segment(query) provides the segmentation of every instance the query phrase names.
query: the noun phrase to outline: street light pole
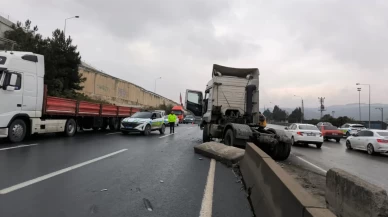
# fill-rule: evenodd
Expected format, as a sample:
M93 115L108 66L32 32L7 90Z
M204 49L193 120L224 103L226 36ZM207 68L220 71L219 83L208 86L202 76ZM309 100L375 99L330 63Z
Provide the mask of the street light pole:
M356 83L356 85L362 85L370 87L369 88L369 130L371 126L370 122L371 118L370 120L371 115L370 111L371 101L371 89L370 84L364 84Z
M300 96L294 95L294 97L300 97L301 99L301 114L302 112L301 117L301 123L303 123L304 117L304 105L303 98Z
M382 119L381 123L381 127L384 131L383 126L383 119L384 121L383 116L383 108L381 107L377 108L374 108L380 110L381 111Z
M159 77L155 79L154 92L155 94L156 92L156 81L159 79L161 79L161 77Z
M72 17L66 18L65 21L64 31L64 35L65 35L66 29L66 22L68 19L79 18L79 16L74 16Z
M359 93L359 120L361 123L361 111L360 100L360 96L361 88L357 88L357 90Z

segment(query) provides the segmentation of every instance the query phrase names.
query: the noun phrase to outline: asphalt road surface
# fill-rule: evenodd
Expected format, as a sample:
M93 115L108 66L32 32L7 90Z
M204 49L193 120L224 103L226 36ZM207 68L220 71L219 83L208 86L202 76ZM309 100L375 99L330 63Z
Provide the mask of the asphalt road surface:
M36 217L113 216L166 216L170 217L195 216L210 216L205 214L211 212L212 216L236 216L241 217L253 216L241 185L232 170L219 163L213 163L208 159L194 153L193 146L201 143L202 131L195 125L181 125L175 128L176 134L172 135L167 134L163 136L156 132L147 137L136 134L124 135L120 133L100 132L84 132L70 138L65 137L54 134L38 136L28 139L22 144L12 145L0 139L0 217L17 217L21 216Z
M287 161L295 163L302 164L310 169L322 174L324 174L331 168L337 168L342 169L348 172L385 189L388 190L388 154L380 154L372 156L367 154L366 151L351 150L347 150L345 144L345 139L341 139L340 143L336 143L334 140L326 142L322 145L321 149L317 149L315 145L309 145L309 147L297 146L293 146L291 150L291 154ZM269 124L268 127L279 129L284 129L284 126L272 125Z

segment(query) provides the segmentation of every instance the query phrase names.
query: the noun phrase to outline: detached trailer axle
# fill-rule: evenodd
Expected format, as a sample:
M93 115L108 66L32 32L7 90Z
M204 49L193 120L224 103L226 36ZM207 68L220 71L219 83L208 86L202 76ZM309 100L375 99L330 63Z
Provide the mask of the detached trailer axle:
M273 129L269 128L271 129L253 129L253 133L251 137L251 141L261 149L275 160L281 160L279 161L285 160L289 157L291 149L291 141L282 130L277 130Z

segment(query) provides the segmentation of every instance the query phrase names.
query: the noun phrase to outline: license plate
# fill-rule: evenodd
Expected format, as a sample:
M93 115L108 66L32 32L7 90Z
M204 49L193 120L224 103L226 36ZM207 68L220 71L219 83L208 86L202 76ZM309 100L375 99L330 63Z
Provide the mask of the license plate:
M133 128L129 126L125 128L129 129Z
M315 136L315 134L313 133L308 133L307 136Z
M332 135L339 135L336 133L332 133Z

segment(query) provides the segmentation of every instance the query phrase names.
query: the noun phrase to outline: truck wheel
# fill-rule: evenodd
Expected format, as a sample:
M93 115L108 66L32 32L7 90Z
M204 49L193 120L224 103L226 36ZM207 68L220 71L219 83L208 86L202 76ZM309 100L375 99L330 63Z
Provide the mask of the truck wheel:
M69 137L74 136L75 132L76 134L76 130L77 128L76 123L74 119L68 119L65 125L65 135Z
M165 126L163 123L162 126L160 130L159 129L160 134L164 134L165 132Z
M225 132L224 141L225 145L230 146L234 146L234 134L232 129L228 129L226 133Z
M203 128L203 140L204 144L205 142L209 142L210 141L209 130L209 125L206 124Z
M277 136L278 136L278 144L275 149L272 153L271 157L275 160L281 161L285 160L289 157L291 150L291 139L288 138L284 131L280 130L268 129L272 132L275 131Z
M150 125L146 125L146 126L143 132L142 133L143 135L148 136L150 134L151 130L151 126Z
M14 143L21 142L25 138L27 127L26 129L26 124L23 120L19 119L15 119L11 124L9 130L9 134L8 136L10 141Z
M110 130L115 131L119 130L120 121L116 118L111 118L109 122L109 128Z

